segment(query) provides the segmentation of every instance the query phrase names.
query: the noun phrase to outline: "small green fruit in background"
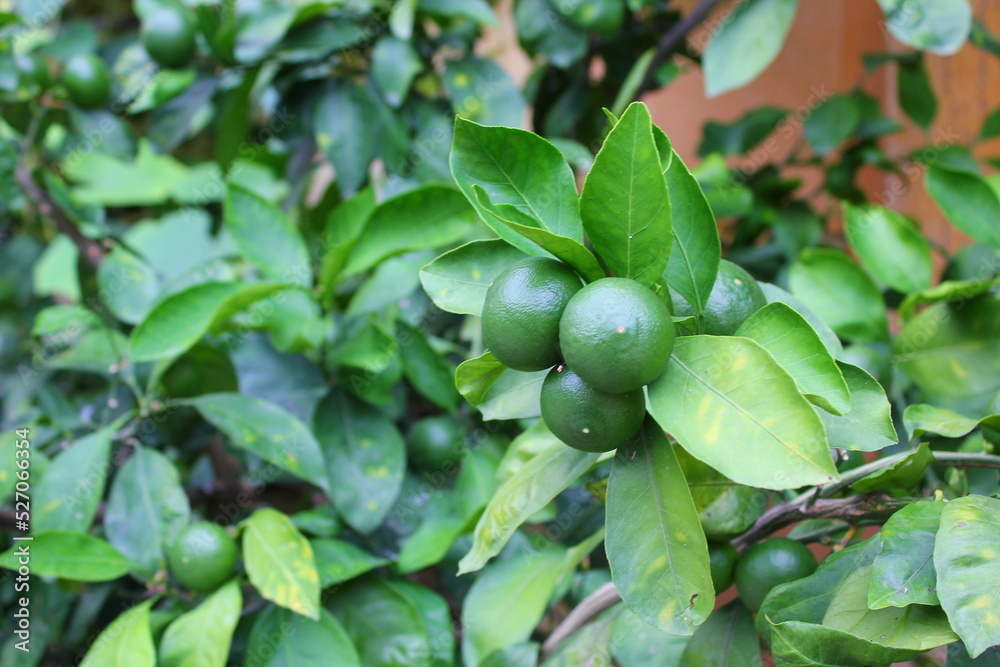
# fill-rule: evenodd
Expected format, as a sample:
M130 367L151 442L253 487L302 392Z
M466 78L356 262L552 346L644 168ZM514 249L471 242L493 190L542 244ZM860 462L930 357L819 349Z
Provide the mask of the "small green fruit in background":
M176 539L167 549L167 559L170 570L183 586L194 591L208 591L216 588L230 579L234 572L238 551L236 543L223 528L214 523L203 521L190 524L179 533Z
M106 65L98 56L91 54L74 56L65 63L62 75L62 81L69 95L69 99L78 106L85 109L96 109L105 106L110 98L111 84L110 76Z
M807 546L789 538L775 537L756 544L747 549L738 562L735 571L735 580L740 599L752 612L757 612L768 593L776 586L803 578L813 573L817 567L816 558Z
M583 287L579 277L566 265L553 259L532 256L515 264L499 274L488 290L484 305L482 324L484 343L497 360L512 369L527 372L544 370L559 363L559 321L568 302Z
M543 420L553 434L567 445L584 451L595 452L610 451L628 442L639 430L645 414L645 403L642 389L614 394L601 391L588 384L578 374L566 367L556 367L549 372L543 383L541 394L541 412Z
M712 335L733 335L747 319L767 303L766 297L755 279L741 267L726 260L721 260L716 278L702 317L701 333ZM676 317L688 317L696 314L692 306L676 293L671 292Z
M731 586L733 582L735 568L739 558L736 549L728 542L719 542L709 541L708 546L710 561L710 569L713 586L716 593L720 594Z
M29 86L34 86L42 90L46 89L51 83L49 71L45 63L40 57L31 55L18 55L15 59L15 64L23 85Z
M634 391L656 379L667 366L674 345L675 329L668 306L648 288L633 280L621 278L605 278L591 283L574 296L567 305L560 324L560 347L569 367L595 389L606 392L619 393Z
M408 460L417 468L427 470L439 469L445 466L459 463L465 454L466 449L459 424L453 418L445 416L435 416L421 419L410 430L408 442Z
M195 23L189 13L178 7L163 7L155 11L143 22L141 34L142 43L152 59L166 67L179 67L187 63L193 56L195 49Z

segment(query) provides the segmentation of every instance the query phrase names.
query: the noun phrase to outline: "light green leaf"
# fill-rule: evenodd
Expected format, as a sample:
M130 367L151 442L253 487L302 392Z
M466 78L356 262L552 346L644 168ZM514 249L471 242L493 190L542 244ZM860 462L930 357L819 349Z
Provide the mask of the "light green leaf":
M935 433L950 438L962 437L981 425L1000 428L1000 415L991 415L982 419L972 419L951 410L927 404L913 404L906 408L903 418L906 429L912 439L916 439L927 433Z
M880 530L882 547L873 564L872 581L867 593L867 606L871 609L881 609L887 607L905 607L909 605L939 605L936 589L937 578L933 560L936 536L945 502L917 502L904 507L889 518Z
M833 415L823 410L817 411L825 426L829 445L837 448L858 451L877 451L897 443L898 438L892 419L890 403L882 386L862 368L839 361L837 363L850 390L850 408L844 416Z
M937 573L937 593L954 629L962 639L971 656L976 657L992 646L1000 643L1000 625L996 622L1000 614L1000 556L996 547L1000 542L1000 500L979 496L969 496L950 501L943 510L934 551L934 563Z
M931 283L932 263L930 246L916 225L910 220L896 211L872 204L855 206L845 203L843 207L845 219L845 229L848 240L863 264L879 281L900 292L909 293L929 288Z
M173 621L167 629L160 644L159 653L159 667L225 667L228 663L231 641L241 614L243 599L238 581L234 579L214 592L195 608Z
M104 492L114 429L105 428L85 436L54 458L32 494L32 532L42 532L55 530L64 531L87 532L92 524Z
M362 663L349 635L337 619L326 609L320 609L318 620L314 620L280 607L268 606L259 616L253 626L248 640L246 654L255 660L247 662L248 667L313 667L318 664L335 665L339 667L361 667Z
M151 631L150 618L150 608L156 600L150 599L132 607L113 620L94 641L79 667L156 667L156 652Z
M926 290L909 294L898 307L898 313L904 324L912 319L920 306L945 301L954 303L966 301L990 292L995 287L1000 284L1000 278L995 278L988 280L956 281L946 280Z
M418 8L422 11L430 14L448 17L462 17L481 25L493 26L497 24L497 17L490 5L484 0L418 0Z
M612 640L615 620L624 608L620 605L603 614L595 620L580 629L560 646L557 652L548 658L544 664L551 667L577 667L584 665L591 667L611 667Z
M432 650L431 639L417 605L393 581L382 578L369 577L348 583L332 597L329 607L338 618L353 641L360 656L360 663L366 667L432 667Z
M765 348L792 377L800 391L810 402L838 415L847 414L851 408L851 395L846 382L834 359L810 324L791 307L780 303L772 303L760 309L741 325L735 335L750 338Z
M343 202L330 212L326 225L326 239L328 246L320 267L320 285L323 297L327 299L331 298L340 280L341 274L358 238L362 234L376 207L375 194L373 189L369 187Z
M657 146L653 136L651 119L648 109L640 102L631 105L608 135L587 177L580 200L580 213L587 233L596 250L615 275L651 285L659 278L666 268L672 242L671 204Z
M77 184L73 191L74 198L81 203L89 203L118 207L160 205L171 199L175 189L187 176L187 167L169 155L158 155L150 146L149 141L141 140L133 163L106 153L95 151L80 151L74 155L74 159L64 161L62 167L68 177Z
M689 635L713 612L715 596L712 586L707 545L687 483L668 438L652 419L648 418L639 435L627 445L620 448L613 464L607 490L607 554L615 584L627 607L648 623L662 631L675 635Z
M904 44L941 55L949 55L955 53L965 42L970 32L972 20L972 11L968 0L922 0L918 8L906 0L878 0L886 18L886 25L893 36Z
M264 275L280 282L308 287L312 285L312 274L309 254L301 234L289 221L278 207L244 188L230 184L227 189L223 215L225 225L242 256L261 270Z
M394 108L398 108L406 98L414 78L423 68L423 63L411 42L391 36L384 36L376 42L371 61L371 78L387 103Z
M772 651L776 667L856 667L861 664L876 667L889 667L891 663L904 662L918 656L919 651L885 647L841 631L819 625L794 621L789 621L772 626Z
M30 566L32 574L39 576L57 577L73 581L90 582L110 581L118 578L135 568L134 564L103 540L84 533L61 531L49 531L34 534L32 541L17 543L0 556L0 568L18 571L24 552L18 551L26 546L30 549Z
M937 164L933 164L928 167L925 178L925 187L950 222L977 241L1000 249L1000 225L996 224L1000 216L1000 195L978 174Z
M836 333L831 329L827 323L802 301L783 289L772 284L764 282L758 282L767 299L768 303L784 303L801 315L807 320L820 337L829 352L836 358L841 358L843 354L843 347Z
M809 112L805 119L803 128L805 136L810 146L817 155L824 156L829 154L850 138L856 131L861 118L860 111L856 102L850 95L836 94L823 101Z
M199 396L186 401L199 411L205 419L225 433L234 444L256 454L296 476L312 483L328 492L330 488L324 457L319 444L308 427L293 415L274 403L256 397L234 393L218 393Z
M798 7L798 0L745 0L721 25L705 49L703 59L706 93L711 97L742 86L753 80L773 61L780 51Z
M355 530L365 534L370 533L382 523L399 493L404 475L406 455L404 442L392 421L376 409L341 390L332 393L320 403L314 416L314 430L325 455L328 474L331 480L337 480L330 491L333 502L338 511Z
M478 407L484 420L500 420L536 417L540 415L540 396L542 384L548 371L524 372L507 369L492 385L486 392Z
M793 380L763 347L746 337L690 336L677 339L667 371L649 386L649 409L660 425L690 453L736 482L762 488L783 489L832 481L837 475L830 456L823 426L813 408L799 392ZM735 442L742 443L736 449L727 445Z
M488 350L478 357L464 361L456 369L455 384L459 392L470 404L477 406L481 404L487 392L507 368L494 357Z
M658 631L626 608L619 613L614 624L612 643L612 655L619 664L631 667L662 667L666 665L680 665L681 656L690 638L674 636Z
M748 530L763 513L768 505L769 494L764 490L735 483L703 462L695 458L679 447L675 452L691 493L703 529L707 537L717 539L729 539Z
M320 98L313 116L313 131L318 145L336 171L336 182L343 196L354 196L367 181L370 164L375 155L376 141L376 125L371 121L374 114L373 101L365 90L348 78L329 78ZM364 31L360 25L353 29L360 32Z
M525 254L502 239L491 239L472 242L443 254L420 270L420 279L425 291L438 307L448 312L480 316L488 289L497 275L517 261L524 258Z
M861 493L866 493L880 489L909 489L922 480L926 469L933 461L933 456L927 443L921 443L917 448L911 451L908 455L886 467L882 468L851 484L851 488Z
M315 620L320 618L320 585L311 544L296 529L286 514L270 508L264 508L256 511L243 522L242 551L248 578L262 596L280 606Z
M314 554L314 558L319 575L321 588L327 588L354 578L371 570L389 564L389 560L375 555L349 542L335 539L318 539L311 542Z
M518 127L523 123L526 104L520 88L503 68L494 60L468 55L460 60L449 60L446 64L441 80L451 100L452 109L462 117L486 126L497 126Z
M693 667L759 667L761 663L761 652L751 612L738 601L733 601L713 613L695 632L689 641L678 664Z

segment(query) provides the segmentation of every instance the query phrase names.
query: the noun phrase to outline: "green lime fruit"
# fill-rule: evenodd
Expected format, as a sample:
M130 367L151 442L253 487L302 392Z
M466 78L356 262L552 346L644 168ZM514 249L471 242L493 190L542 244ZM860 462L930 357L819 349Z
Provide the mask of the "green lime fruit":
M48 69L45 63L41 58L30 55L18 55L15 60L15 64L19 74L22 83L28 86L35 86L40 89L45 89L50 85L51 81Z
M728 542L719 542L709 541L708 546L710 562L711 577L715 593L720 594L732 585L735 567L739 558L736 549Z
M845 472L849 470L855 469L865 464L866 460L865 456L863 452L847 450L842 450L837 453L835 462L839 472Z
M497 276L487 292L482 319L483 338L487 348L504 365L518 371L540 371L551 367L559 362L559 322L568 301L583 288L580 279L567 265L550 258L531 257L514 264Z
M752 612L757 612L768 593L780 584L797 580L813 574L817 567L816 558L807 546L789 538L775 537L756 544L747 549L737 564L735 570L735 582L740 599Z
M435 416L421 419L410 429L408 444L408 458L415 467L426 470L440 469L448 465L454 465L461 461L466 451L460 426L453 418L445 416Z
M732 335L752 315L767 303L766 297L755 279L741 267L726 260L721 260L714 284L701 319L700 331L705 334L714 335ZM685 299L675 292L671 292L675 317L688 317L696 315L695 311Z
M632 392L655 380L665 370L674 345L675 329L668 306L648 288L633 280L621 278L604 278L587 285L570 300L560 322L560 347L569 367L595 389L612 393Z
M179 67L188 62L194 54L195 46L195 26L193 18L179 7L163 7L151 13L143 23L141 33L141 41L149 55L158 63L166 67Z
M170 570L180 583L187 588L194 591L208 591L216 588L230 579L234 572L238 551L236 543L223 528L214 523L202 521L190 524L179 533L176 539L167 549L167 558Z
M595 388L566 366L560 366L550 370L543 383L540 402L542 418L552 433L564 443L579 450L591 452L603 452L615 449L629 441L639 430L646 412L643 392L639 389L623 393L608 393Z
M110 96L111 84L109 72L103 61L95 54L73 56L65 64L62 79L72 102L78 106L87 109L94 109L102 107L107 104Z

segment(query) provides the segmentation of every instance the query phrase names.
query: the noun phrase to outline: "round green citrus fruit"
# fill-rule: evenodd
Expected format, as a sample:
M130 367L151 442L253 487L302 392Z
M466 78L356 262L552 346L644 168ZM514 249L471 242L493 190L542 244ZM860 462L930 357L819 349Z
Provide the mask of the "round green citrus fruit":
M750 316L767 303L766 297L755 279L741 267L726 260L721 260L718 273L701 319L700 331L705 334L714 335L732 335ZM679 317L688 317L696 314L691 305L675 292L671 292L674 314Z
M190 524L179 533L176 539L167 549L167 558L170 570L182 585L194 591L205 591L214 589L231 578L234 571L238 550L235 542L222 527L214 523L203 521Z
M564 309L573 295L580 291L582 285L578 276L566 265L553 259L532 256L515 264L498 275L487 292L483 311L482 326L484 342L495 358L511 369L522 371L538 371L553 367L559 360L559 321Z
M40 89L45 89L51 83L48 68L42 59L36 56L28 55L18 55L15 60L15 64L20 76L22 83L28 86L35 86Z
M737 564L735 570L735 580L739 597L751 611L757 612L766 596L772 589L780 584L800 579L812 574L818 565L815 557L806 545L788 538L775 537L756 544L747 549Z
M164 7L151 13L142 24L141 37L143 45L153 60L166 67L178 67L190 61L195 49L195 26L192 17L179 7Z
M459 424L453 418L445 416L435 416L422 419L414 424L409 433L408 458L415 467L426 470L437 469L461 461L466 449Z
M737 550L728 542L719 542L709 541L708 545L710 560L711 577L714 589L717 594L721 593L732 585L734 572L738 559Z
M865 456L863 452L847 450L843 450L838 452L835 463L839 472L843 472L857 468L865 464L866 460Z
M95 54L73 56L65 64L62 75L62 80L67 90L70 100L78 106L87 109L94 109L102 107L107 103L110 96L111 84L109 72L103 61Z
M639 389L623 393L609 393L596 389L567 367L559 366L550 370L543 383L540 402L542 418L552 433L567 445L584 451L595 452L609 451L623 445L636 434L642 424L645 412L644 393Z
M633 280L621 278L604 278L587 285L570 300L560 322L560 347L569 367L589 384L598 390L614 393L630 392L652 382L665 370L674 345L675 329L668 306L648 288Z

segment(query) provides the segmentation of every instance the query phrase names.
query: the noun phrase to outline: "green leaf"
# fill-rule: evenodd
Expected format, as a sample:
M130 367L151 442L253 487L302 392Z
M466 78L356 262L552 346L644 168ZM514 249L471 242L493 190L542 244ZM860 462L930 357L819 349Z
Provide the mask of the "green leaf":
M571 169L557 148L534 133L507 127L487 127L458 117L455 122L454 141L450 161L452 173L457 184L484 221L502 238L527 254L540 254L537 246L509 228L480 205L471 186L476 183L484 190L494 205L511 204L537 222L536 226L581 242L583 237L575 178Z
M134 162L96 151L80 151L74 155L74 159L64 161L62 168L66 176L77 184L72 191L75 201L116 207L158 205L171 199L175 190L187 176L187 167L169 155L158 155L151 147L148 141L141 140Z
M580 211L584 227L595 249L615 275L651 285L659 278L666 268L672 242L671 205L656 143L653 136L651 117L645 104L633 103L608 135L587 177L580 200Z
M113 620L94 641L79 667L156 667L156 652L151 631L150 618L150 608L156 600L154 598L133 606Z
M310 258L303 238L278 207L244 188L229 183L226 194L223 217L225 225L242 256L261 270L263 275L281 282L309 287L312 283Z
M711 97L742 86L753 80L773 61L780 51L798 7L798 0L745 0L721 25L705 49L703 59L706 93Z
M421 269L420 279L426 293L439 308L448 312L480 316L488 289L497 275L515 262L525 257L524 253L502 239L491 239L472 242L445 253Z
M989 648L977 658L974 659L969 656L967 650L961 642L956 642L948 646L946 662L948 667L997 667L1000 663L1000 646Z
M794 380L799 390L810 402L838 415L847 414L851 408L851 395L847 384L835 360L810 324L792 308L782 303L771 303L760 309L741 325L735 335L752 339L768 351Z
M559 647L558 651L548 658L545 664L552 667L577 667L584 665L595 667L611 667L611 659L612 641L615 620L622 609L621 605L603 614L597 619L577 631Z
M204 418L226 434L234 444L255 454L296 476L312 483L325 491L330 491L330 486L323 454L317 441L306 425L293 415L277 405L263 399L236 393L217 393L199 396L186 401L199 411Z
M681 656L690 637L674 636L658 631L626 608L618 614L615 621L612 639L612 655L619 664L631 667L662 667L666 665L680 665Z
M702 189L680 157L672 149L670 163L665 173L671 208L673 241L663 277L671 288L679 294L699 313L703 312L716 278L721 252L719 235L715 217Z
M880 530L882 547L873 564L872 581L867 593L867 606L871 609L881 609L887 607L905 607L909 605L939 605L936 587L937 578L933 560L936 536L945 502L917 502L903 508L889 518Z
M752 340L737 337L691 336L677 339L667 371L649 386L649 409L660 425L690 453L736 482L763 488L782 489L829 482L836 478L823 426L809 402L799 393L794 381L765 349ZM733 441L741 444L736 448L725 446Z
M768 303L784 303L790 307L807 320L820 337L829 352L836 358L841 358L844 351L841 343L835 332L831 329L827 323L802 301L783 289L772 284L764 282L758 282L767 299Z
M927 466L933 463L933 456L927 443L921 443L918 447L903 458L851 484L851 488L861 493L867 493L874 490L899 488L908 489L912 487L922 480Z
M537 667L539 656L539 645L533 642L523 642L525 643L514 644L495 651L479 663L479 667Z
M971 29L972 13L968 0L923 0L918 11L906 0L878 0L886 18L886 26L891 34L901 42L917 49L926 50L939 55L952 55L965 43Z
M432 403L445 410L454 411L461 400L454 381L454 370L431 346L422 331L401 322L399 340L405 376L416 390Z
M995 278L988 280L956 281L946 280L926 290L909 294L897 308L901 319L905 323L912 319L920 306L945 301L955 303L960 303L992 291L994 287L1000 285L1000 278Z
M991 112L984 121L979 136L979 140L985 140L1000 136L1000 107Z
M837 364L845 379L850 391L850 408L843 417L820 410L818 413L826 429L828 441L831 447L856 451L877 451L897 443L898 438L892 419L890 403L882 386L862 368L838 360Z
M286 514L270 508L264 508L256 511L243 522L242 547L243 558L249 580L263 597L280 606L315 620L320 618L320 583L312 549L308 540L300 534Z
M932 262L930 246L916 225L903 215L890 209L875 205L852 206L845 202L843 206L847 238L866 269L878 280L897 291L908 293L930 288L932 274Z
M869 276L844 253L838 250L817 248L804 251L801 255L799 262L791 267L789 277L792 293L829 324L839 336L856 342L885 341L888 336L888 328L886 307L878 288Z
M605 277L605 273L594 254L577 240L559 235L537 226L537 222L512 204L493 205L484 190L476 183L472 187L480 207L486 210L498 220L531 241L558 259L569 265L588 281L593 281Z
M469 231L474 219L474 213L459 192L450 187L439 185L426 185L390 199L376 208L356 244L344 270L345 275L352 275L369 270L386 258L406 252L448 245L463 237Z
M169 296L157 304L132 332L128 344L128 352L132 361L136 362L160 360L178 356L188 350L204 336L225 323L229 318L258 301L287 288L283 285L264 283L245 284L225 282L206 282L193 286Z
M332 393L320 403L314 416L314 430L323 450L327 463L327 475L339 481L329 490L333 503L348 524L356 530L364 534L370 533L382 523L399 493L405 469L406 452L403 440L392 421L376 409L339 389Z
M441 80L451 100L452 107L458 115L486 126L500 126L517 127L522 124L526 103L519 87L499 64L491 60L474 56L467 56L460 60L451 60L446 63Z
M227 667L233 634L241 615L243 599L238 581L234 579L214 592L195 608L173 621L167 629L160 644L159 653L159 667Z
M824 156L828 155L854 135L861 118L857 104L851 96L839 94L831 96L813 109L806 117L804 123L804 134L810 146L817 155Z
M681 449L674 450L688 484L704 533L710 538L727 539L743 533L750 528L767 507L769 494L762 489L736 484L717 471Z
M330 612L321 608L317 621L276 606L269 606L259 615L250 632L246 653L253 658L253 667L313 667L319 662L340 667L361 667L362 662L346 630Z
M968 301L956 303L937 303L926 309L907 323L893 342L891 359L896 367L919 387L930 394L938 396L972 397L989 395L1000 388L1000 295L984 295Z
M493 10L485 0L418 0L418 8L425 13L447 17L462 17L481 25L491 26L496 25L498 20Z
M108 540L112 545L150 576L163 567L165 548L172 543L177 534L189 522L190 510L189 503L176 468L166 456L149 447L139 446L117 473L108 500L103 521Z
M728 124L711 121L705 124L703 131L704 136L698 148L698 156L707 157L716 152L725 155L742 155L752 150L781 124L789 114L787 110L775 107L765 106L753 109L737 120ZM732 177L724 161L717 161L714 165L722 168L727 180L731 180ZM701 177L705 167L701 166L695 171ZM726 183L734 188L736 183Z
M478 665L495 651L527 640L541 619L564 568L565 551L556 548L546 551L518 555L490 564L477 576L464 600L462 612L462 655L466 665Z
M348 78L332 78L327 81L316 107L313 118L313 131L318 145L336 171L336 182L343 196L350 197L359 191L368 179L368 172L371 161L374 157L376 144L375 127L371 120L374 115L373 102L366 91Z
M415 603L390 580L370 577L348 583L331 599L330 608L340 621L353 641L360 656L360 663L366 667L394 667L398 666L431 667L432 646L425 624Z
M890 607L874 610L868 608L867 604L869 588L872 582L872 565L861 568L850 574L838 588L824 617L823 625L880 645L900 649L927 650L956 641L957 637L951 630L943 610L936 606L912 605L901 608Z
M48 531L34 534L30 542L15 543L12 548L0 555L0 567L17 571L20 564L19 548L30 548L30 572L37 576L57 577L74 581L97 582L114 580L134 569L135 565L103 540L84 533L61 531Z
M913 404L906 408L903 418L906 429L912 439L916 439L926 433L935 433L950 438L956 438L964 436L979 426L984 424L996 428L1000 428L1000 415L991 415L982 419L972 419L951 410L926 404Z
M517 529L521 525L574 482L599 459L599 455L580 451L566 447L546 429L540 420L521 437L533 440L534 449L529 459L510 476L502 480L475 527L472 548L459 563L459 574L479 570L491 558L500 552Z
M995 224L1000 217L1000 195L979 175L971 172L952 168L939 164L932 164L926 169L925 186L928 192L951 223L976 240L996 248L1000 248L1000 225Z
M632 441L618 450L609 478L607 496L607 532L606 551L616 588L630 610L661 631L676 635L690 635L713 611L715 596L711 580L707 544L690 491L669 440L652 419L648 418L638 436Z
M484 420L500 420L540 417L540 396L542 384L549 371L527 372L516 371L508 369L489 388L478 407Z
M331 298L338 284L342 272L358 238L362 234L376 207L375 194L373 188L366 188L353 197L344 201L331 211L326 222L326 239L328 246L321 264L319 281L323 296L327 299Z
M431 644L431 667L455 667L455 635L454 624L448 602L439 594L428 588L408 580L392 580L391 585L398 593L409 601L417 611L422 621Z
M373 569L387 565L390 561L384 558L379 557L349 542L335 539L318 539L312 541L311 545L314 553L314 559L320 578L320 586L324 589L355 578Z
M915 58L904 59L899 61L897 67L897 88L900 106L910 119L925 130L929 129L932 124L937 112L937 99L926 68L924 59L922 55Z
M384 36L376 42L371 61L371 76L374 83L381 93L383 98L392 108L397 108L404 102L414 78L423 68L423 63L410 41L404 40L391 36Z
M759 667L761 663L761 651L751 612L738 601L733 601L713 613L695 632L687 644L678 664L694 667Z
M396 570L401 574L409 574L437 564L444 558L458 537L465 532L467 521L453 513L439 510L435 512L432 510L427 512L419 527L408 537L400 552Z
M70 347L49 358L48 367L52 369L72 370L102 374L110 374L121 368L127 343L123 334L116 330L102 328L86 332Z
M1000 542L1000 500L979 496L969 496L950 501L943 509L934 552L934 563L937 573L937 593L955 631L962 639L971 656L975 658L990 647L1000 643L1000 626L996 622L1000 612L1000 559L996 547Z
M501 375L508 369L488 351L478 357L464 361L457 368L455 378L455 385L460 393L470 404L477 406L481 404L486 394Z
M45 474L37 484L32 495L32 532L59 531L87 532L94 520L104 492L114 429L106 428L83 437L62 453L54 457Z
M876 667L889 667L891 663L904 662L917 656L921 652L912 650L888 648L841 631L819 625L793 621L773 625L771 634L772 640L772 652L777 667L856 667L861 664Z

